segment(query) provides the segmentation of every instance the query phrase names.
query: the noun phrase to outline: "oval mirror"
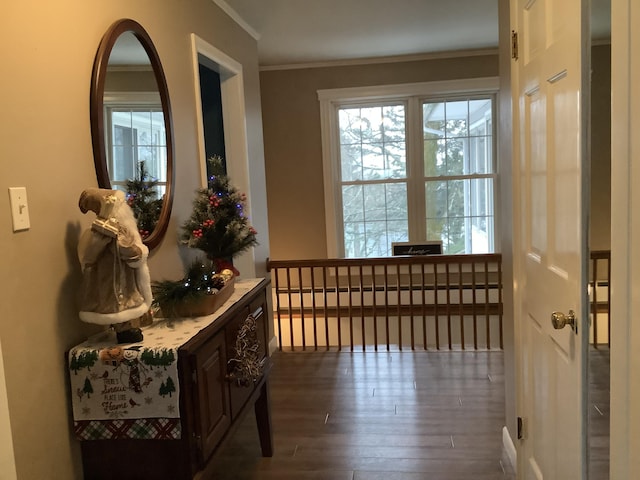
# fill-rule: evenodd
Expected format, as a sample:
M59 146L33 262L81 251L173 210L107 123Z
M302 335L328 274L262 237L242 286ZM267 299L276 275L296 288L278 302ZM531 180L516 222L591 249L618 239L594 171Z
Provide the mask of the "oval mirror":
M174 175L173 170L173 135L170 104L165 76L156 50L148 34L141 25L131 19L123 19L114 23L105 34L98 49L93 68L90 104L92 140L98 187L123 190L127 196L127 201L134 211L144 243L151 249L159 244L167 228L172 208Z

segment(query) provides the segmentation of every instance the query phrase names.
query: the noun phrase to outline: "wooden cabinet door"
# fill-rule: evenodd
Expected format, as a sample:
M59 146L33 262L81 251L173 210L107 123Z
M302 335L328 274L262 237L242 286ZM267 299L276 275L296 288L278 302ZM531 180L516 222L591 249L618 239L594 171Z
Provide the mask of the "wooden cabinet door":
M238 338L246 324L250 316L255 320L255 332L251 333L252 338L248 342L250 345L257 341L257 361L263 361L267 354L266 337L266 300L264 292L253 299L248 306L233 319L226 327L227 350L230 361L228 363L228 370L232 377L237 373L236 369L243 358L242 354L238 352L239 343ZM242 409L246 402L253 392L255 387L255 383L239 382L237 378L233 378L230 382L231 412L234 419ZM256 383L263 376L261 375L255 379Z
M231 418L228 383L226 379L227 363L224 334L221 332L206 343L195 352L196 362L196 376L197 390L196 421L197 435L200 439L201 461L205 462L223 437L231 423Z

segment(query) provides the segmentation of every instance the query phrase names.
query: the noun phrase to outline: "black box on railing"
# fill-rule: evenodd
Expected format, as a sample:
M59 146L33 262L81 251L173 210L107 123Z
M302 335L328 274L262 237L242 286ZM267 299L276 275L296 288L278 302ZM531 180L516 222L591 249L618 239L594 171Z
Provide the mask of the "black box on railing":
M410 242L392 242L392 256L415 255L425 255L442 254L443 241L429 241L420 243Z

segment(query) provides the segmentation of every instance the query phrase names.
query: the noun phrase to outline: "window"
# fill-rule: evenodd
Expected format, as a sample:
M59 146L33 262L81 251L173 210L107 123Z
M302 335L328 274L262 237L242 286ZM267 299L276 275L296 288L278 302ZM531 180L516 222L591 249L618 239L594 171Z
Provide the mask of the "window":
M405 105L390 105L339 108L341 195L345 257L388 256L391 243L408 240L407 169L405 124Z
M415 92L405 89L400 95L353 96L353 90L319 92L323 117L323 136L325 164L325 190L329 198L327 202L328 237L331 255L348 257L374 257L391 255L391 243L396 242L442 241L444 254L483 253L495 251L495 187L496 183L495 132L495 89L446 92L421 92L418 85Z
M159 199L165 192L167 176L166 167L167 163L165 142L166 138L163 114L158 96L157 103L147 103L140 106L140 102L129 104L120 99L109 98L105 103L106 125L108 129L107 138L107 154L108 168L111 178L112 187L125 191L127 181L136 178L140 171L139 166L140 162L144 162L145 169L150 178L159 181L156 190Z

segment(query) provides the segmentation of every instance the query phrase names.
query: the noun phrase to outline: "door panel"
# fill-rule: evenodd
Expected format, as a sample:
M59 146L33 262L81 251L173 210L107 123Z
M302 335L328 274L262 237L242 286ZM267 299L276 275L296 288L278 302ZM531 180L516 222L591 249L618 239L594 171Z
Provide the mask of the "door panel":
M231 423L231 417L228 384L226 380L226 355L224 334L218 334L210 340L196 352L196 371L198 387L195 409L198 419L197 428L200 439L201 467L205 463L228 429Z
M585 127L582 91L583 75L583 47L581 43L582 0L547 1L543 0L512 0L511 7L516 10L513 29L518 32L522 53L521 58L511 64L519 147L520 211L516 218L516 226L522 233L519 256L522 267L517 283L522 292L521 329L521 408L525 423L525 436L519 456L518 468L522 478L534 480L583 479L584 466L582 396L583 355L581 349L582 319L585 308L586 226L583 214L583 131ZM577 320L577 332L568 326L556 331L551 322L551 312L560 311L567 314L574 310Z

